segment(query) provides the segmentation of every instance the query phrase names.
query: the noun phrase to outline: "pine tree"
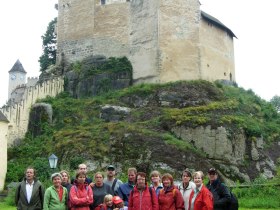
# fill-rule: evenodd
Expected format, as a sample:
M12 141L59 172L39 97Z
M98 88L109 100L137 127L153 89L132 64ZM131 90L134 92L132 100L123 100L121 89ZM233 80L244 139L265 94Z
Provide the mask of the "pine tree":
M46 33L41 37L43 41L43 46L42 44L43 49L43 53L40 57L38 61L40 64L40 71L43 72L51 65L55 64L56 62L57 41L57 37L55 31L55 27L57 22L57 18L55 18L48 25Z

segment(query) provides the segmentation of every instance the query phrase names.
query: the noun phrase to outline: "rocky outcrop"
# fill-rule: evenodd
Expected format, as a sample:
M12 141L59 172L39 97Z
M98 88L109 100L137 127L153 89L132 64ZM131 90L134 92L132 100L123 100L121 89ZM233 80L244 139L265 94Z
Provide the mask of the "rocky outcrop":
M83 60L79 65L80 65L77 70L75 66L71 68L65 73L65 91L69 92L72 97L79 98L90 97L102 94L112 90L119 90L128 87L132 84L132 78L131 71L125 69L131 68L129 63L126 59L122 58L114 60L107 59L105 56L99 55L95 56L90 56ZM111 65L113 64L108 62L115 62L114 64L116 67L119 63L121 65L114 70L109 71L105 66Z
M272 178L274 173L276 169L274 162L267 156L263 154L264 143L263 138L258 138L251 142L251 144L247 144L247 138L243 130L240 130L234 133L228 132L227 128L223 127L219 127L215 129L212 129L211 126L192 128L186 128L181 126L172 128L172 132L179 138L192 144L196 148L206 154L207 157L212 160L219 164L219 168L221 168L221 173L225 174L228 178L234 174L234 175L245 181L250 181L249 174L248 176L249 170L246 170L246 162L250 161L251 165L250 168L254 168L255 171L257 171L267 178ZM243 172L240 171L241 168Z
M32 108L30 114L29 122L28 126L28 130L33 136L34 137L41 135L43 131L43 124L46 123L52 123L53 112L52 107L50 104L42 103L37 103L32 106Z

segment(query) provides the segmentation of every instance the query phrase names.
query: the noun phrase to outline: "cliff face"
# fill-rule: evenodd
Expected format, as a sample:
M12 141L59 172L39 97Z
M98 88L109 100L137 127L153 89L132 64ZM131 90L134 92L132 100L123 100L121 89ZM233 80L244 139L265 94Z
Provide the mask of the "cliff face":
M44 129L40 129L40 136L33 139L25 139L22 144L23 147L31 144L37 145L33 155L47 156L51 153L55 153L59 158L61 166L67 166L78 157L87 162L91 171L102 170L110 163L115 164L119 170L125 172L128 167L135 166L140 171L150 172L153 168L165 172L171 172L178 179L181 171L187 167L194 170L201 170L205 172L211 167L216 167L223 178L230 180L250 181L261 174L267 177L272 177L275 173L276 161L280 156L279 136L280 132L278 124L280 120L279 115L273 107L250 91L246 91L240 88L217 85L204 81L191 81L189 82L180 82L161 85L145 85L135 86L96 97L84 99L76 99L64 96L56 98L47 98L43 102L52 105L53 115L43 119L33 118L38 120ZM13 153L15 159L24 159L24 155L17 153ZM40 109L36 108L35 114ZM51 124L48 119L52 119Z

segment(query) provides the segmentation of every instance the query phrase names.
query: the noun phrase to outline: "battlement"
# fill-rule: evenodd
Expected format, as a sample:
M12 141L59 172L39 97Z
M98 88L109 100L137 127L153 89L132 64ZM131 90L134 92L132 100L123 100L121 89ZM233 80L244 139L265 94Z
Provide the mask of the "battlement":
M8 142L8 146L15 145L19 139L22 139L27 131L29 118L29 112L33 104L35 104L38 99L42 99L48 96L54 97L58 94L64 90L64 77L58 77L53 79L39 83L33 86L24 85L20 85L13 93L16 95L20 95L20 97L9 100L7 104L0 109L9 122L8 126L9 128L7 136Z
M27 80L27 84L26 84L28 87L33 86L35 86L39 80L39 78L37 77L28 77Z

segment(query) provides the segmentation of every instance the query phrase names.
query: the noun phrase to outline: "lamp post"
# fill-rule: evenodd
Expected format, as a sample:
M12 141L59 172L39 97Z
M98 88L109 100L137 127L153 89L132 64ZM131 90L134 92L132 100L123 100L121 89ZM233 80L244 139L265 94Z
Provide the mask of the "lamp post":
M57 166L58 157L53 154L47 159L49 160L49 164L51 169L55 169Z

